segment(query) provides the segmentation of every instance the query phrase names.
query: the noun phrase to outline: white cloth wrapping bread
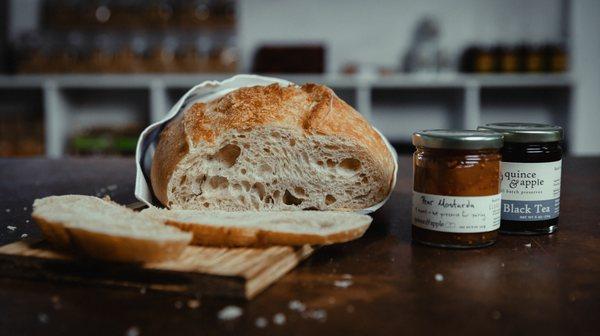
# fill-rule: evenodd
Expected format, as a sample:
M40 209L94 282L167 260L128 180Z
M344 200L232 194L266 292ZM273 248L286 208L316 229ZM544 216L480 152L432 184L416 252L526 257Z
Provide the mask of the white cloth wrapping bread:
M294 83L282 79L253 75L237 75L221 82L217 81L206 81L192 88L184 95L179 100L162 120L147 127L141 134L136 147L136 170L135 193L136 198L149 206L162 206L156 199L153 194L149 176L154 152L159 138L159 134L167 123L176 116L186 110L186 107L195 102L207 102L224 95L239 88L259 85L264 86L276 83L283 85L289 85ZM371 213L380 208L389 198L395 186L398 167L397 160L397 154L386 138L377 130L376 130L383 140L394 159L394 172L390 192L383 201L364 209L356 211L365 214Z

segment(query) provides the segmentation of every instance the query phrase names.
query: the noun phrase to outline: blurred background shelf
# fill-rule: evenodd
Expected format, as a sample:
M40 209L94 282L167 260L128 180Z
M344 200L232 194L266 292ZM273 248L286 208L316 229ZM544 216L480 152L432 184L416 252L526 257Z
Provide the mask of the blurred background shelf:
M283 78L299 84L310 82L325 84L364 115L398 147L410 150L410 135L418 129L445 128L473 128L483 123L500 121L543 122L563 125L566 129L566 146L571 155L600 154L600 135L594 125L600 124L600 53L595 32L600 30L600 2L593 0L460 0L456 2L383 0L376 7L359 0L304 1L232 0L161 0L141 1L119 0L9 0L0 6L0 34L0 56L6 65L0 77L0 120L3 132L0 142L5 149L0 155L18 153L20 141L36 142L22 155L43 154L53 157L72 155L130 154L136 133L150 123L160 120L170 108L189 88L206 80L223 80L237 73L258 73ZM37 130L28 137L28 127Z
M482 87L567 87L573 84L570 74L507 74L471 75L459 74L437 75L422 75L400 74L380 76L342 75L316 74L280 74L274 73L264 75L284 78L299 84L312 82L325 84L332 87L347 88L353 88L364 86L379 88L438 88L465 87L472 84ZM62 87L116 88L137 88L150 87L152 82L161 82L165 87L178 88L187 88L206 80L222 80L230 77L234 74L224 73L216 74L59 74L37 75L0 75L0 88L23 87L42 87L45 82L51 81Z
M538 103L544 104L544 93L550 90L557 90L564 99L558 99L564 105L568 98L573 82L568 74L494 75L450 75L428 76L404 74L400 75L376 76L308 74L270 74L299 84L311 82L322 83L331 87L343 98L353 105L368 118L393 142L408 142L411 132L416 129L442 127L475 128L482 120L501 118L503 114L510 116L520 113L518 107L508 105L497 108L487 108L498 105L493 98L507 90L512 97L521 97L517 106L526 106ZM67 144L71 134L90 125L107 128L111 126L135 128L127 125L139 123L143 125L159 120L187 89L205 80L223 80L232 74L183 75L179 74L111 74L93 75L58 74L54 75L0 75L0 94L19 93L22 100L27 101L31 92L40 92L44 98L41 105L41 111L45 120L46 155L54 158L70 153ZM552 118L557 116L550 115L548 122L553 122ZM40 105L34 98L31 103ZM539 116L533 116L533 120L539 120Z

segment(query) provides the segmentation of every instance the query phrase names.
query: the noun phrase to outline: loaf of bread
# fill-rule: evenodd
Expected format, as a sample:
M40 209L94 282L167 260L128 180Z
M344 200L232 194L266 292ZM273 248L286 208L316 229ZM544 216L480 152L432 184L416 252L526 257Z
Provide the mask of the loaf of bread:
M369 226L372 220L370 216L358 214L353 212L315 211L281 211L267 212L245 211L235 212L213 211L178 210L164 210L156 208L149 208L141 212L153 218L161 218L168 224L193 233L193 244L209 246L256 246L279 245L325 245L350 241L361 237Z
M162 130L151 166L151 185L156 198L165 206L172 209L217 210L239 211L246 210L354 210L367 208L384 200L390 191L394 170L394 160L380 134L355 110L336 96L332 90L324 86L313 84L283 86L273 84L268 86L257 86L240 88L212 101L191 104Z
M111 261L140 263L164 261L177 258L192 239L192 235L174 227L166 226L162 220L144 216L116 203L90 196L76 195L66 195L62 196L52 196L34 200L32 217L36 222L47 240L57 247L96 259Z

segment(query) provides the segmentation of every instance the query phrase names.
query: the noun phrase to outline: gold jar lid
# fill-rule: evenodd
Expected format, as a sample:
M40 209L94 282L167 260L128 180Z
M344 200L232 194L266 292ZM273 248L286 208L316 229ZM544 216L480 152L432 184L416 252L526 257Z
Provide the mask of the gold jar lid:
M563 131L562 127L553 125L534 123L518 123L507 122L503 123L490 123L478 128L480 130L485 130L503 133L505 142L533 143L557 142L563 140Z
M413 133L412 138L413 145L419 147L423 147L441 149L455 149L468 150L501 148L503 144L503 135L499 133L487 131L475 130L454 130L436 129L434 130L424 130Z

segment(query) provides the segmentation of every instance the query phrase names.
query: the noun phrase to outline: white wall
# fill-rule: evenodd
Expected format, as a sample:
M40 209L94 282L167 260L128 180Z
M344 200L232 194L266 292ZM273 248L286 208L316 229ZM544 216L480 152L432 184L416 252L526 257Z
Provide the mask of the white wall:
M442 30L441 43L453 57L471 41L493 43L499 42L512 43L524 40L536 42L561 40L561 0L376 0L372 1L360 0L241 0L239 4L239 42L241 47L244 70L248 71L256 47L263 43L294 42L322 42L328 46L328 70L336 72L344 62L353 61L368 64L396 66L409 45L416 23L426 15L437 16Z
M600 0L573 0L571 19L572 30L571 35L573 36L571 47L573 53L572 72L576 81L576 86L573 93L573 105L570 126L571 133L567 135L572 143L573 153L577 155L600 155L600 39L598 35L600 31Z
M41 4L41 0L10 0L9 11L9 39L16 39L21 33L34 30L39 26Z

